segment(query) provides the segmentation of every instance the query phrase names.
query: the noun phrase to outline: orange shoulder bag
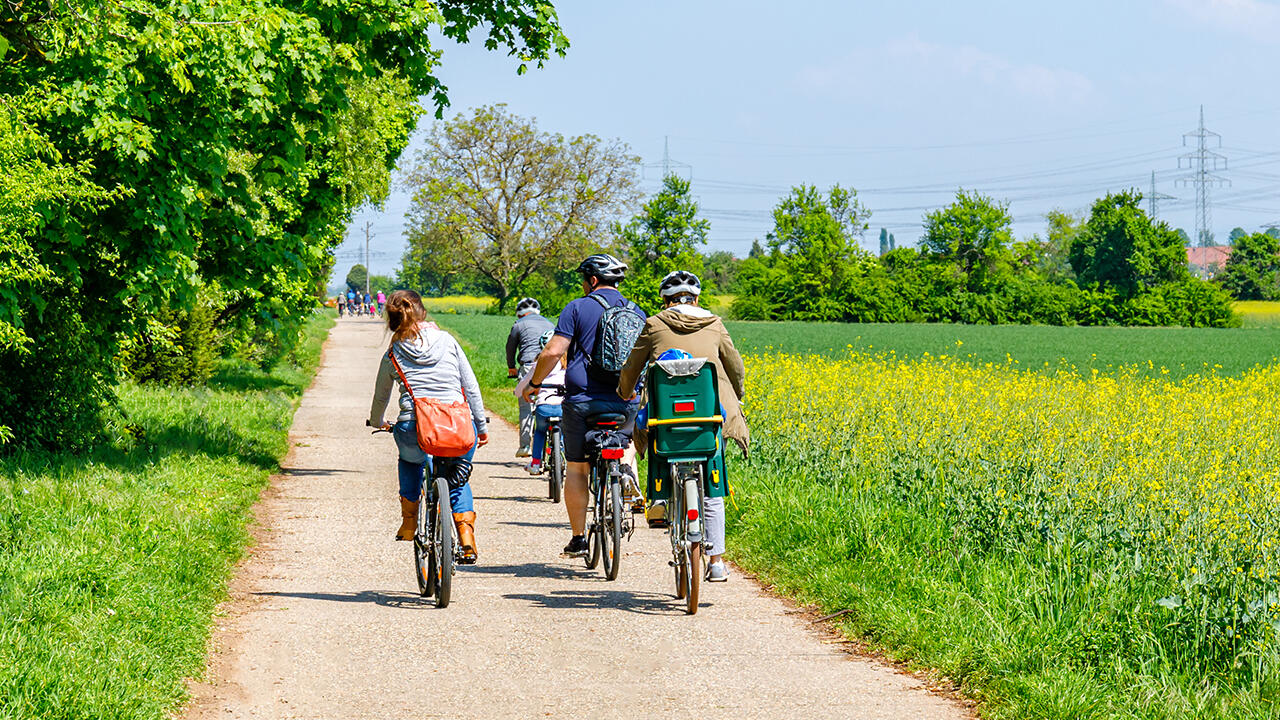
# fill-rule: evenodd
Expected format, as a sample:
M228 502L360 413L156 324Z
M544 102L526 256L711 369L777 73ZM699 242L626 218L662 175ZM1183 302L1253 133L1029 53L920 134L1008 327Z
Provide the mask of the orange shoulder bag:
M388 349L388 355L413 403L417 438L420 449L429 456L444 457L460 457L470 451L476 442L475 430L467 402L447 402L431 398L416 398L409 383L392 350Z

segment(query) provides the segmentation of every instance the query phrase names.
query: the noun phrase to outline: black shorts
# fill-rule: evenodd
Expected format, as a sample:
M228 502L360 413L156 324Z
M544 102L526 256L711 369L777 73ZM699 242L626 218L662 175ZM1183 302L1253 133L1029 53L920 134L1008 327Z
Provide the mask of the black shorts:
M584 402L571 402L567 400L562 403L561 428L565 457L568 462L587 462L585 443L586 421L587 416L603 413L616 413L626 415L626 421L616 429L630 439L634 430L635 420L639 407L637 403L629 403L619 400L595 400Z

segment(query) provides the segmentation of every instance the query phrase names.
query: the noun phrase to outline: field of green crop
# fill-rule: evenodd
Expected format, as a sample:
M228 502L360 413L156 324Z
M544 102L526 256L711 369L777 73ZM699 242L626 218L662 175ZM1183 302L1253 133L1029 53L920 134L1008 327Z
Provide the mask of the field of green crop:
M212 613L224 595L228 574L248 542L246 526L251 506L287 448L287 433L297 400L312 378L332 314L311 320L295 364L282 365L268 373L240 363L224 363L207 389L123 385L116 443L85 456L34 454L0 459L0 718L153 718L170 716L187 695L183 678L202 673Z
M944 672L978 700L984 718L1273 718L1280 693L1280 485L1280 428L1274 408L1280 404L1280 330L1221 330L729 323L748 364L747 411L753 434L753 459L729 463L738 494L731 505L730 557L786 593L829 612L845 610L842 629L902 661ZM514 413L501 352L512 318L461 315L443 322L463 339L487 390L507 417Z

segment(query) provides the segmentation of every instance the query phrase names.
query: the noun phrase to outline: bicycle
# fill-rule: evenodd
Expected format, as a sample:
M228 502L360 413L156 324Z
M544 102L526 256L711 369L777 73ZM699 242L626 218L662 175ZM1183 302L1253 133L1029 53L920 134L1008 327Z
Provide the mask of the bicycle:
M632 514L623 512L622 495L623 472L621 460L629 440L615 434L616 428L626 421L626 416L618 413L601 413L586 417L587 435L587 451L589 467L589 491L592 499L590 516L587 528L588 549L585 561L587 569L594 569L602 560L605 577L610 581L617 579L619 572L622 536L629 538L634 530ZM590 438L594 432L595 442Z
M431 464L432 476L423 482L418 505L417 529L413 539L415 573L420 597L434 597L436 607L447 608L451 598L452 580L461 556L456 527L452 521L452 509L448 481L439 474L447 459L435 459ZM373 429L372 434L391 433L390 427Z
M667 516L676 589L676 598L684 600L687 614L696 614L703 571L703 509L708 493L714 491L719 497L727 491L728 480L724 473L721 432L724 419L720 411L714 367L702 358L655 361L650 367L646 384L650 390L647 409L647 428L649 451L649 480L653 495L663 494L663 480L667 482L666 493L670 495Z
M554 503L559 503L562 497L566 470L562 436L560 427L561 417L559 415L547 418L547 440L544 454L548 486L548 498ZM543 384L541 388L554 390L556 395L565 396L565 390L564 385L549 385Z

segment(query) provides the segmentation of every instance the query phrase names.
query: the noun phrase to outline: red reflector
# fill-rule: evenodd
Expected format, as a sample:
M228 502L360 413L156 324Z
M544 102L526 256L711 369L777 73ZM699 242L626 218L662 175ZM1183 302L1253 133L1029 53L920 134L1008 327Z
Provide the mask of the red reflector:
M605 448L601 450L601 457L604 459L621 459L624 454L624 448Z
M676 402L673 406L674 412L681 413L693 412L695 408L693 401L689 401L685 402Z
M611 422L598 422L594 424L602 426L617 426L619 423L615 421Z
M687 512L687 516L689 521L694 521L698 519L698 510L690 508Z

